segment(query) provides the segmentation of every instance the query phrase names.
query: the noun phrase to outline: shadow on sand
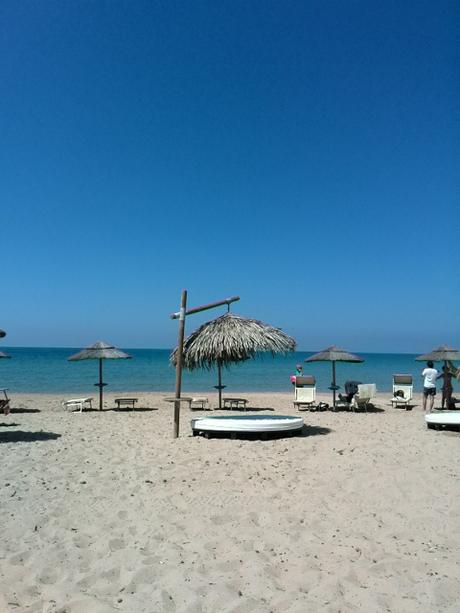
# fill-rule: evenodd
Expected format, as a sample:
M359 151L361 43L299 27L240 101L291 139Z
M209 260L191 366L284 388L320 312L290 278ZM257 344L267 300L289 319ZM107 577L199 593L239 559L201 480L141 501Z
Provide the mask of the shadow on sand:
M460 426L451 425L447 425L443 428L438 430L438 431L446 436L459 436L460 434Z
M135 412L142 413L147 412L158 411L159 409L158 408L146 407L135 407L134 409L130 407L123 407L121 408L113 407L108 409L104 409L104 412L127 413L137 413Z
M11 423L3 422L4 423L0 423L0 427L16 427L20 425L20 424L12 422Z
M412 404L405 406L400 405L396 406L394 406L390 404L388 407L389 408L395 409L397 411L412 411L415 407L419 406L416 404Z
M382 408L374 405L373 404L369 404L365 410L359 410L354 412L361 413L384 413L385 411L386 410Z
M320 426L304 425L301 431L296 435L302 437L307 437L321 435L326 435L332 432L332 429L325 427Z
M255 440L262 441L308 437L328 434L333 431L329 428L318 426L310 426L304 425L301 430L294 431L266 432L223 432L211 431L207 432L202 435L205 438L219 438L245 440Z
M214 407L205 412L220 411L224 411L230 413L239 412L243 414L254 412L270 411L272 412L276 410L271 407L256 407L248 406L245 410L241 408L230 408L226 407L226 408L219 409L219 407ZM191 411L199 411L203 409L196 409L192 408Z
M349 407L337 406L335 409L329 408L328 411L337 413L338 412L347 412L359 414L372 413L384 413L385 409L376 406L371 404L370 404L364 409L352 409Z
M158 411L158 408L144 407L137 407L133 409L129 407L118 408L116 407L112 407L108 408L104 408L100 410L96 408L84 408L82 413L98 413L103 414L108 412L121 413L130 413L137 412L141 413L145 412ZM67 410L66 412L70 414L79 414L81 411L78 409L74 410Z
M55 440L62 435L55 433L42 431L36 432L18 431L14 431L0 432L0 443L30 442L44 441L49 440Z
M40 409L36 409L18 408L11 408L10 410L10 414L18 414L33 413L37 413L41 412Z

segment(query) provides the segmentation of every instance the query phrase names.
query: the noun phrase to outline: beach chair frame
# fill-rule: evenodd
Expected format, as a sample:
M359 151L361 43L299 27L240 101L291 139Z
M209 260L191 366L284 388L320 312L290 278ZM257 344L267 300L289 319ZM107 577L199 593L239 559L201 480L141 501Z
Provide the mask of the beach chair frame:
M7 392L8 388L2 388L1 387L0 392L3 392L4 396L4 398L0 398L0 410L3 411L4 415L8 415L10 412L10 399L7 394Z
M393 398L391 399L391 403L394 408L402 407L409 411L412 407L413 393L413 379L412 375L406 374L393 374ZM405 397L396 396L396 392L402 392Z
M377 389L375 384L358 384L358 392L355 394L351 403L351 408L354 412L359 409L363 409L367 412L369 404L370 404L372 399L375 397Z
M316 405L316 380L314 376L310 375L305 375L303 376L297 376L295 381L294 396L294 402L293 400L294 407L300 411L310 409ZM300 407L307 407L303 409Z

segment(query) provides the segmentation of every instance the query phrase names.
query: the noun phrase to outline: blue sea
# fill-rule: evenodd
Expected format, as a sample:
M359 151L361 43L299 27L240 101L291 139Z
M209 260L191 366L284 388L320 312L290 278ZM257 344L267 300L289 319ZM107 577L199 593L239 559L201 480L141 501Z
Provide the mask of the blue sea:
M67 358L81 348L21 348L0 346L1 350L11 355L11 359L0 359L0 386L9 388L10 392L79 393L94 393L93 385L98 379L98 362L94 360L68 362ZM133 360L105 360L104 365L104 381L108 383L106 391L153 391L174 392L175 371L169 362L170 349L129 349L125 350L133 356ZM289 376L294 373L296 364L304 361L312 352L297 352L273 358L263 353L254 359L223 370L223 382L227 387L226 392L263 391L293 391ZM420 374L425 364L415 361L415 354L393 354L361 353L365 363L337 363L337 381L340 386L348 379L376 383L378 391L391 391L393 373L411 373L414 377L415 391L421 391L422 381ZM217 382L217 371L184 371L182 388L185 395L187 391L211 393ZM304 365L304 373L316 375L318 391L326 391L331 381L331 363L318 362Z

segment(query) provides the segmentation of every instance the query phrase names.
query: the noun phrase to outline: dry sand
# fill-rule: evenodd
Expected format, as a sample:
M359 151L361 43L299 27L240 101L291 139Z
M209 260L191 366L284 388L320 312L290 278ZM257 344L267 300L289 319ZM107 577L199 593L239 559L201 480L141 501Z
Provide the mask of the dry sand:
M189 410L182 410L181 439L172 440L172 406L162 401L163 394L137 394L141 406L156 410L67 413L60 405L61 395L14 395L11 415L0 418L2 545L0 553L0 611L88 613L111 612L331 612L460 612L459 433L426 430L420 405L410 412L390 408L384 396L376 404L385 410L368 413L301 412L307 426L303 436L274 440L205 439L191 436ZM291 394L249 394L251 405L294 414Z

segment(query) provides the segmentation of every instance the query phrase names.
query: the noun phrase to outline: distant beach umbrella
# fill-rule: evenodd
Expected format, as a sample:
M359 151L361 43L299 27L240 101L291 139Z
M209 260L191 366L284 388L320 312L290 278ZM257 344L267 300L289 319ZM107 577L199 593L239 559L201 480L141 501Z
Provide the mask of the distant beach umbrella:
M0 329L0 338L2 338L6 336L6 332Z
M444 345L437 348L426 354L421 355L416 358L417 361L445 361L443 362L452 361L460 361L460 351L447 346L448 345Z
M11 357L11 356L3 352L0 352L0 359L5 358L6 358L10 359Z
M103 370L102 361L108 359L131 359L132 356L103 341L99 341L94 344L84 349L68 358L69 361L76 361L90 359L99 359L99 382L94 385L99 387L99 407L101 411L103 407L103 387L107 385L107 384L103 382Z
M183 367L191 371L198 369L211 369L216 366L218 370L218 383L216 387L219 392L219 408L222 408L222 391L225 387L222 383L222 368L237 363L253 358L260 352L269 352L273 355L277 353L286 353L294 350L296 346L295 340L279 329L257 320L243 317L231 313L227 313L204 324L195 331L184 342ZM175 366L177 357L177 347L171 355L171 361Z
M324 350L311 356L305 360L305 362L326 361L332 362L332 382L330 388L333 393L333 406L335 409L336 403L336 392L339 388L336 384L336 361L347 362L364 362L364 359L335 346L330 346Z

